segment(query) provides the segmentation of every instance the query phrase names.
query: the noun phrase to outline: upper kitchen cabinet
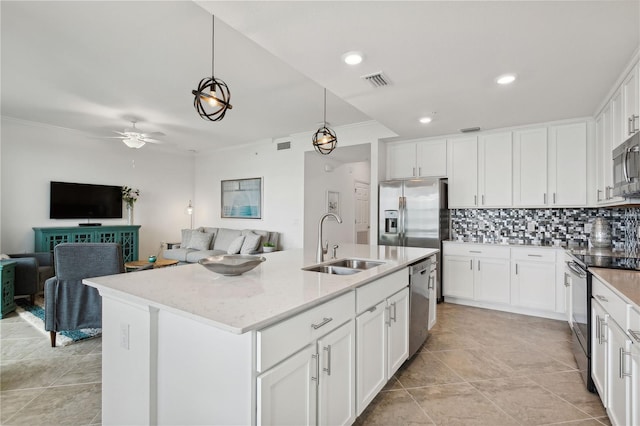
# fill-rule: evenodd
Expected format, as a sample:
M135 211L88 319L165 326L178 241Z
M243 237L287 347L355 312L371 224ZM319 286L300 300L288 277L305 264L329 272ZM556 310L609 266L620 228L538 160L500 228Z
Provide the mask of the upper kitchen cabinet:
M448 178L449 190L448 198L449 208L475 208L479 206L478 193L478 137L465 137L448 140L448 147L450 156L449 163L449 174Z
M621 143L632 135L640 130L640 96L638 80L639 78L639 66L637 63L624 80L622 84L623 110L623 140L619 142Z
M464 137L449 140L450 161L449 166L449 208L455 208L476 207L480 208L499 207L508 207L512 205L512 136L510 131L501 133L485 134L478 137Z
M513 154L513 165L514 205L519 206L542 207L546 206L548 201L547 190L547 127L515 131L514 133Z
M595 155L596 167L596 201L597 205L605 205L618 204L625 200L621 197L614 197L612 192L613 186L613 163L612 159L613 141L614 139L612 121L613 112L616 107L616 100L615 96L603 109L596 118L595 123L595 139L596 151Z
M419 177L445 177L447 174L447 146L445 138L436 140L431 140L395 143L389 143L387 146L387 179Z
M564 207L587 206L587 127L585 122L569 124L549 127L549 195L547 199L551 207Z
M542 128L527 129L514 132L513 158L514 162L514 205L525 207L574 207L587 205L586 183L587 151L586 122L558 125Z

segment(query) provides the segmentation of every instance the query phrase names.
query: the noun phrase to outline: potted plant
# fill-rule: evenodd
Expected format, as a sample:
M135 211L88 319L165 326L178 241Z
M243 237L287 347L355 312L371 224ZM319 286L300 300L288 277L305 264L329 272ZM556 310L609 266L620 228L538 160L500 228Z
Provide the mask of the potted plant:
M270 242L267 242L263 243L263 252L266 253L272 252L275 251L275 244Z
M127 186L122 186L122 198L126 205L127 210L128 222L129 226L133 224L133 208L134 204L138 199L140 193L139 189L135 189Z

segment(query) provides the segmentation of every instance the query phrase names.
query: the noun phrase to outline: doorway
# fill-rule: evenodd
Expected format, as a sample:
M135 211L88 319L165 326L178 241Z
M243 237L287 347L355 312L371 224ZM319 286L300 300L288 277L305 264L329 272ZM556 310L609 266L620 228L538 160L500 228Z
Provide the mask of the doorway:
M355 231L354 240L356 244L369 244L370 224L369 225L370 209L370 184L365 182L355 181L354 191L355 213Z

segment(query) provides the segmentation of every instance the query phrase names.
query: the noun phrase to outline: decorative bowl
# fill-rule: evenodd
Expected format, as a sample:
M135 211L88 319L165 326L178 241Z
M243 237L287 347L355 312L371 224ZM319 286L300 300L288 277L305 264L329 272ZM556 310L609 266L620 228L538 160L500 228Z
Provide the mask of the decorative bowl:
M151 256L149 256L148 259L149 262L152 263L156 262L157 258L157 256L153 255Z
M233 254L235 255L226 255L213 256L205 258L199 260L198 263L213 272L227 276L237 276L254 268L267 259L260 256Z

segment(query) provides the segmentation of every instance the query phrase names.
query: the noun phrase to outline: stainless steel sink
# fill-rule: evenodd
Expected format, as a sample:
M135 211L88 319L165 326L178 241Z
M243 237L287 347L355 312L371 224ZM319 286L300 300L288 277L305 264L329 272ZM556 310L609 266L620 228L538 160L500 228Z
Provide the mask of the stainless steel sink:
M327 265L331 266L349 268L361 270L365 270L384 264L384 262L358 259L343 259L332 262L329 262Z
M345 267L329 265L318 265L302 268L303 270L330 274L341 275L349 275L357 273L363 271L360 269L356 269Z

